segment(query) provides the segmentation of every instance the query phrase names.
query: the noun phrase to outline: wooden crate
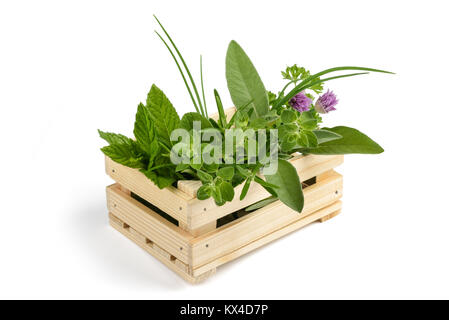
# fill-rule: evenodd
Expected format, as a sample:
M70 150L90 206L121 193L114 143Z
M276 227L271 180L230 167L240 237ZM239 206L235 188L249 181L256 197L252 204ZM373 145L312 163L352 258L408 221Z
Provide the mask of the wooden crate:
M242 186L237 187L235 200L220 207L216 206L213 199L200 201L196 197L196 192L200 182L190 181L178 181L178 188L170 187L161 190L137 170L123 166L106 157L106 172L117 182L107 188L107 201L111 225L162 262L186 280L193 283L203 280L215 272L217 267L317 220L324 221L337 215L341 211L342 176L332 169L343 163L343 156L298 155L290 160L298 171L301 181L310 184L304 188L305 205L303 212L299 214L278 201L250 213L245 213L242 209L269 196L263 188L253 182L245 199L240 201L239 196Z

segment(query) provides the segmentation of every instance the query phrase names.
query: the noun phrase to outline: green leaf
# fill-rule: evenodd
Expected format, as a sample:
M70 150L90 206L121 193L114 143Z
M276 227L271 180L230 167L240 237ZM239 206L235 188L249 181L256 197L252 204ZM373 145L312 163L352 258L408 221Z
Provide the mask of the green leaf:
M265 206L278 200L278 198L273 196L270 197L257 202L250 206L246 208L245 207L245 211L253 211L261 208Z
M301 130L299 137L299 139L298 144L304 146L311 148L309 147L314 147L318 146L318 142L317 138L313 132L311 131L305 130Z
M302 128L306 130L312 130L316 129L318 122L314 115L314 112L311 110L312 111L302 112L299 118L299 123L301 127Z
M335 140L342 138L342 136L329 130L320 129L318 130L314 130L313 132L317 138L318 142L318 144L322 144L322 143L330 141Z
M220 168L217 173L217 175L225 180L229 181L232 180L232 179L234 175L234 168L232 167L223 167L225 168Z
M201 129L212 128L212 126L211 122L200 114L195 112L190 112L185 114L184 114L179 124L180 127L188 131L193 130L193 121L197 121L201 123Z
M221 191L219 187L215 186L216 187L212 188L212 196L214 199L216 204L219 206L223 205L226 201L223 198Z
M222 128L226 128L227 124L227 121L222 102L218 92L215 88L214 91L214 95L216 102L219 115L219 121L221 125Z
M257 71L249 58L244 51L236 41L231 41L228 47L226 58L226 76L228 88L234 105L238 108L246 104L252 100L252 105L255 117L259 117L265 115L269 110L269 105L267 92L263 83Z
M102 148L101 150L105 155L109 157L114 161L123 165L133 168L141 168L145 167L144 160L143 162L144 157L139 150L137 143L133 140L123 135L119 134L105 132L98 130L100 136L107 141L110 145Z
M108 142L110 144L126 144L131 143L132 139L129 138L121 134L112 133L108 132L104 132L100 130L98 130L98 132L101 138Z
M208 184L204 185L202 185L197 191L197 199L201 200L205 200L211 197L212 191L212 189L210 185Z
M176 180L174 177L168 175L164 175L159 173L156 171L149 169L151 170L143 170L142 168L141 172L145 174L146 177L150 179L153 183L161 189L165 188L172 185Z
M175 171L178 172L186 170L190 167L188 164L181 163L177 165Z
M213 177L209 174L203 171L199 170L197 170L197 174L200 180L204 183L209 183L213 181Z
M285 160L279 159L278 162L278 169L276 173L272 175L267 175L265 176L268 183L273 184L279 186L275 191L282 202L289 207L298 212L302 211L304 204L304 199L301 185L299 177L295 168L291 163Z
M136 118L134 126L134 135L136 139L137 144L147 155L155 157L159 152L159 145L157 140L155 136L154 126L150 116L148 108L141 103L140 103L136 114Z
M255 176L254 179L254 181L258 183L264 187L266 188L273 189L279 188L279 186L269 183L257 176Z
M220 190L223 200L228 201L232 201L234 197L234 189L232 185L228 182L227 181L223 181L217 186L221 189Z
M302 148L297 151L304 153L329 155L334 154L378 154L384 151L382 147L363 133L353 128L342 126L331 128L323 128L323 129L340 135L343 138L322 143L315 148Z
M281 121L284 123L291 123L295 121L296 121L296 116L297 112L294 111L289 109L286 109L282 111L281 116Z
M248 192L250 185L252 181L252 176L247 178L243 188L242 189L240 196L240 200L243 200L246 196L246 195Z
M168 146L172 146L172 142L170 140L170 135L173 130L179 127L180 120L178 115L175 109L171 103L165 95L157 86L153 84L147 98L147 106L149 109L151 118L154 124L155 129L158 139L159 139Z

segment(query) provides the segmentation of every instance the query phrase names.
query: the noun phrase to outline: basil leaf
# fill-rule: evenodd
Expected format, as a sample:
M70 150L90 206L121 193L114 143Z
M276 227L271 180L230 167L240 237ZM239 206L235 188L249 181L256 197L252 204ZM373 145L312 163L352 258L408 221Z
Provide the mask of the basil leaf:
M275 191L281 201L286 205L296 211L300 213L302 211L304 204L304 198L300 181L299 177L295 168L291 163L285 160L279 159L278 162L278 169L276 173L272 175L264 175L268 183L273 184L279 186Z
M269 110L269 105L267 92L263 83L257 71L249 58L237 42L231 41L228 47L226 58L226 76L228 88L233 102L238 109L252 100L251 104L256 118L265 115Z
M328 155L335 154L377 154L381 153L385 150L374 141L358 130L349 127L341 126L331 128L322 128L325 130L330 131L341 136L343 138L322 143L315 148L302 148L297 151L304 153Z
M179 127L180 120L178 115L175 109L169 100L161 90L157 86L153 84L147 98L147 106L149 109L151 118L154 124L155 129L157 136L164 144L168 146L172 146L172 142L170 140L170 135L173 130Z

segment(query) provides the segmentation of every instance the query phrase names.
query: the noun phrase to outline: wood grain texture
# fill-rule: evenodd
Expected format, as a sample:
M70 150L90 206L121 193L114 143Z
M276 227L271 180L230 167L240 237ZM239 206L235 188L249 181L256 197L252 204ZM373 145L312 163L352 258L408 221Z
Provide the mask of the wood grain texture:
M342 202L338 201L313 213L308 215L280 228L243 246L208 263L193 270L193 275L205 272L205 270L214 269L224 264L234 260L244 255L265 245L278 239L303 227L318 220L322 217L331 216L336 213L338 214L341 210Z
M128 228L123 228L124 223L120 221L121 220L110 213L110 225L118 231L138 245L173 271L180 276L185 280L193 284L195 284L205 280L210 276L215 273L216 269L212 268L208 270L201 274L197 271L195 277L192 273L192 270L189 269L187 265L172 256L154 243L143 241L140 237L136 237Z
M138 170L121 165L106 157L105 161L106 165L106 173L123 187L133 192L162 210L177 220L182 222L187 223L187 201L193 198L192 197L174 187L168 187L161 190L142 173Z
M107 187L107 203L109 212L122 221L126 221L129 226L152 241L156 243L165 250L187 264L190 264L189 258L190 256L190 241L193 237L191 235L175 225L174 225L122 191L118 184Z
M328 177L304 190L305 205L301 214L284 205L282 202L278 201L256 211L203 236L197 237L191 240L192 248L192 267L195 269L202 265L206 264L251 242L310 214L335 202L342 196L342 176L336 172L332 172Z

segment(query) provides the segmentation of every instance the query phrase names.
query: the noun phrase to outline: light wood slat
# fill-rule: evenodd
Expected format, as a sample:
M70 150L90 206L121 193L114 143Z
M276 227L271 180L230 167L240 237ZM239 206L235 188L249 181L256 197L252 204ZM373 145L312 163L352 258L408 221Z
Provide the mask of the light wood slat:
M323 219L329 216L335 216L341 211L342 201L338 201L303 218L298 218L298 220L287 225L244 246L236 250L222 256L208 263L193 270L193 275L200 274L210 269L214 269L226 263L234 260L246 254L282 237L303 227L317 220Z
M332 169L343 163L344 159L343 155L307 155L307 156L299 154L289 160L292 164L297 170L302 182L318 175L327 170ZM201 181L195 180L179 180L178 183L178 189L179 189L193 198L196 198L196 192L202 185ZM323 167L323 163L326 163L327 167Z
M120 223L118 223L112 219L110 221L110 225L125 236L137 244L143 249L149 253L185 280L193 284L203 281L216 272L216 269L213 268L204 272L205 273L196 272L196 276L189 274L189 270L184 263L183 265L179 260L166 259L168 258L165 254L161 254L159 251L155 250L154 246L149 245L144 242L142 242L140 238L136 237L130 232L126 229L122 228Z
M106 172L108 175L122 186L130 190L154 205L177 220L182 222L187 223L187 216L188 210L187 205L187 201L193 198L185 193L173 187L168 187L161 190L142 173L138 170L124 166L115 162L108 157L106 157Z
M205 200L192 199L188 202L189 210L190 228L195 229L207 223L218 219L228 214L246 207L270 196L270 195L263 187L256 183L252 183L246 196L243 200L238 199L244 184L239 185L235 189L235 196L233 201L229 202L222 206L217 206L212 198ZM343 156L317 156L313 155L303 156L302 155L293 159L292 163L298 171L301 181L304 181L330 170L343 163Z
M190 264L189 260L190 254L190 247L189 243L192 238L190 234L166 220L145 206L121 191L119 184L115 184L107 188L107 199L109 211L115 216L128 224L132 228L136 230L150 240L156 243L165 250L187 264Z
M273 203L216 230L205 235L192 239L192 267L196 268L251 242L273 231L310 214L338 200L342 195L342 176L334 171L330 176L318 183L309 187L304 190L305 205L302 213L300 214L289 208L279 201Z

